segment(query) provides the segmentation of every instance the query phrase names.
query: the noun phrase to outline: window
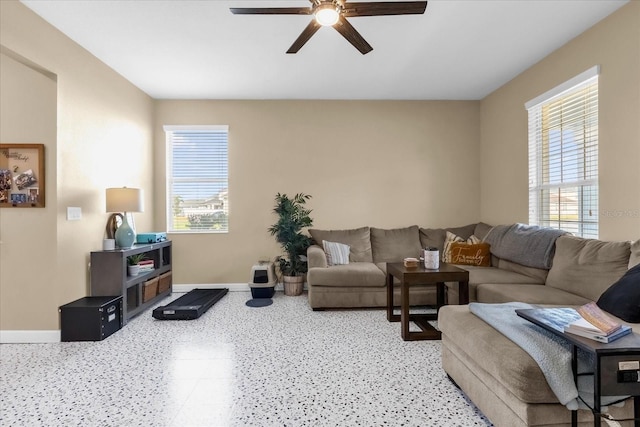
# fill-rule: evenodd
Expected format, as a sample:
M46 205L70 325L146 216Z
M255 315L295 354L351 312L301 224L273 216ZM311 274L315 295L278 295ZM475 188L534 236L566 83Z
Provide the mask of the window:
M598 66L593 68L527 103L529 122L529 222L533 224L561 229L582 237L591 238L598 238Z
M167 186L167 231L174 233L186 232L195 233L228 232L229 205L228 200L228 126L165 126L167 149L167 162L166 166Z

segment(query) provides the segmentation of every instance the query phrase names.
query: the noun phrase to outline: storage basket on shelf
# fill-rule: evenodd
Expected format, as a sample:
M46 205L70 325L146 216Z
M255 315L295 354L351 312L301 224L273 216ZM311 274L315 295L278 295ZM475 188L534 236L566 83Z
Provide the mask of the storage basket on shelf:
M158 280L159 278L158 290L158 294L160 294L168 290L171 290L172 282L172 275L171 271L159 275Z
M158 294L159 277L155 277L143 283L143 299L142 297L143 302L147 302L153 298Z

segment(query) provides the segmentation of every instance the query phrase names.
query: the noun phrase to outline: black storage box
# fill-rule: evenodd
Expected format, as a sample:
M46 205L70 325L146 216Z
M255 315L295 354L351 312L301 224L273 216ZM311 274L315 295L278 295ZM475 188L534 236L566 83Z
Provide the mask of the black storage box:
M61 330L61 342L82 341L100 341L106 338L122 328L123 322L123 317L122 296L102 296L98 297L85 297L59 307Z

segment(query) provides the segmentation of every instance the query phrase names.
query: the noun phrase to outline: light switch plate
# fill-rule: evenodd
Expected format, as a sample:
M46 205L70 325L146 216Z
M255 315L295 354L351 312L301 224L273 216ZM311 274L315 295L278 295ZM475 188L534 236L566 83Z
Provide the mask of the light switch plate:
M80 220L82 217L82 211L80 207L67 207L67 220L71 221L76 220Z

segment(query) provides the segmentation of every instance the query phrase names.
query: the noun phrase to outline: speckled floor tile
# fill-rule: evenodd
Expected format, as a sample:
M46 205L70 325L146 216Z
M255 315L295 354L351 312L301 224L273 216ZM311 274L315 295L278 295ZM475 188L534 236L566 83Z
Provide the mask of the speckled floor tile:
M100 342L0 345L0 426L157 426L161 427L328 426L417 426L491 426L486 419L447 378L440 364L440 341L403 342L400 336L400 324L387 322L385 310L333 310L314 312L308 306L305 296L289 297L277 292L271 307L249 308L244 304L251 297L249 292L230 292L200 318L192 321L159 321L151 318L151 309L134 318L120 331Z

